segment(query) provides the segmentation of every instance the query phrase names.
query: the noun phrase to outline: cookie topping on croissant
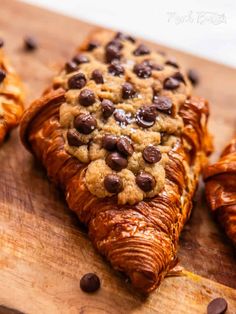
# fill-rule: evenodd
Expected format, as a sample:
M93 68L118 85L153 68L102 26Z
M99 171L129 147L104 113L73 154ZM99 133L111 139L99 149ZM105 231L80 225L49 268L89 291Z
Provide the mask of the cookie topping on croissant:
M86 51L75 56L72 61L73 65L67 63L66 67L55 80L55 86L61 85L67 91L65 96L66 100L60 109L60 121L64 131L65 143L65 149L82 162L89 163L86 175L86 183L89 191L99 197L111 196L117 194L118 203L136 203L147 197L152 197L156 195L162 190L165 177L165 166L168 159L167 153L177 141L183 129L183 122L178 112L180 107L189 96L191 91L190 83L180 69L176 73L176 64L157 52L153 52L146 46L142 44L137 45L125 35L117 35L105 38L101 35L97 40L96 46L90 43ZM114 176L119 171L123 189L121 198L120 189L116 189L112 192L104 187L104 181L108 173ZM136 198L126 193L131 188ZM102 165L96 168L92 165L98 160L102 161L95 165ZM161 142L161 133L165 138L166 143ZM90 178L91 166L94 172ZM107 171L102 171L105 166ZM172 139L169 143L168 137ZM114 144L114 135L116 143ZM74 66L75 62L78 67Z

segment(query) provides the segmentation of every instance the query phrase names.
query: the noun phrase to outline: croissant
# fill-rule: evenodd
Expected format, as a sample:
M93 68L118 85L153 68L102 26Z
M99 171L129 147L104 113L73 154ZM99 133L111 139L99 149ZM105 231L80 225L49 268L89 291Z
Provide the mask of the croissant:
M18 124L21 117L23 113L23 89L20 81L13 68L9 63L0 46L0 143L3 141L7 133Z
M191 212L193 196L201 169L206 164L208 155L211 151L211 139L207 132L208 104L203 98L191 97L191 85L186 76L177 63L160 53L151 50L145 45L137 43L133 37L120 33L100 31L94 34L83 44L74 57L54 80L52 85L42 97L35 101L25 113L21 123L21 138L26 148L40 160L47 170L48 177L63 190L69 207L88 228L89 236L94 246L111 264L115 269L126 274L136 289L144 293L148 293L156 289L167 273L175 266L178 241L180 233Z
M204 174L206 195L207 201L210 208L221 224L229 238L231 239L234 245L236 245L236 138L234 138L226 147L222 153L219 161L212 165L210 165L204 170Z

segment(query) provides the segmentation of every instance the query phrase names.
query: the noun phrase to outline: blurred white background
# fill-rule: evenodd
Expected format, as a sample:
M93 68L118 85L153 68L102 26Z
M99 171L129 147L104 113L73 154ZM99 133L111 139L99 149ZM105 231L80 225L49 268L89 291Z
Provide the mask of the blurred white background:
M225 64L236 67L236 0L181 0L177 1L166 0L162 1L156 0L121 0L117 1L113 0L23 0L26 2L53 10L63 14L71 16L100 25L126 31L153 41L192 53Z

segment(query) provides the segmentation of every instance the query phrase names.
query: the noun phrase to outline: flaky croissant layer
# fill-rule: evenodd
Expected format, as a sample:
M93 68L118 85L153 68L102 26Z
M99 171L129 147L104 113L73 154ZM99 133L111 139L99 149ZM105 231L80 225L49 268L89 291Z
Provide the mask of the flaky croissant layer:
M65 149L66 140L63 134L63 127L60 122L60 106L65 103L67 90L63 87L54 86L54 90L49 91L39 99L35 101L25 113L21 125L21 138L25 146L43 163L51 180L62 188L69 206L77 214L79 218L88 228L89 236L95 247L101 254L105 256L115 269L124 272L130 279L134 287L142 292L147 293L155 290L167 273L176 263L177 246L180 233L191 212L193 195L197 187L198 179L203 166L207 163L207 156L211 150L211 140L207 132L208 104L204 99L196 97L188 98L181 104L178 113L183 122L182 133L176 136L177 140L168 153L168 161L165 167L165 175L164 188L155 197L145 199L132 205L118 203L116 194L108 197L100 198L90 192L86 184L86 172L89 164L82 162ZM116 80L113 76L106 75L108 80ZM122 40L127 40L127 37L122 37Z
M23 113L23 98L24 98L22 85L18 77L6 58L1 48L0 50L0 143L3 141L7 133L18 124Z
M236 138L234 138L225 148L221 155L219 161L214 164L207 167L204 172L204 177L206 184L206 196L209 206L225 230L226 233L231 240L236 246Z

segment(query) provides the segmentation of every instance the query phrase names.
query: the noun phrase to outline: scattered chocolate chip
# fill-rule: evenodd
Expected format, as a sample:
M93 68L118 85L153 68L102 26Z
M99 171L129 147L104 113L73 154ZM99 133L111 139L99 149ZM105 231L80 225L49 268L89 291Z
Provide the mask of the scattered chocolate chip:
M88 114L81 114L76 117L75 116L74 122L74 126L80 133L85 134L89 134L94 131L97 125L97 121L96 120L92 115Z
M96 274L92 273L87 273L81 278L80 283L80 288L85 292L91 293L97 291L100 287L100 280L98 276Z
M117 171L121 171L122 169L126 168L128 163L126 158L124 158L121 154L117 152L113 152L113 153L108 154L105 161L106 161L107 165L113 170Z
M140 78L149 78L151 75L152 74L151 67L147 65L144 63L139 63L141 64L136 64L133 69L134 73Z
M123 84L122 87L122 98L124 99L128 99L133 98L136 94L136 92L132 84L127 82Z
M119 60L121 58L121 54L119 48L115 45L109 45L106 49L105 54L106 62L109 63L113 61L115 59Z
M83 88L86 84L86 78L84 74L82 73L78 73L72 76L68 79L68 85L69 89L79 89Z
M128 119L124 110L120 109L116 109L114 113L114 117L116 121L123 124L127 124L128 123Z
M119 61L115 59L115 60L112 61L108 68L108 72L113 75L115 76L119 76L123 75L125 71L123 66L121 65Z
M198 85L199 81L199 76L198 72L194 69L189 69L187 73L187 75L189 79L193 85L194 86Z
M98 41L94 40L93 40L89 42L87 47L87 51L91 51L98 47L100 46L98 45L100 45Z
M117 144L117 148L119 152L126 156L131 156L133 154L134 150L132 143L131 145L131 140L129 140L129 139L125 137L122 137L118 139Z
M97 85L98 84L103 84L104 82L103 76L100 70L96 69L92 72L91 77L91 79L95 81Z
M148 163L152 164L157 162L161 160L161 152L156 147L152 145L147 145L149 146L146 146L142 153L143 159Z
M164 88L169 90L173 90L178 88L180 84L179 80L175 79L177 78L170 77L168 78L164 81Z
M106 119L110 117L113 113L115 109L115 107L113 103L113 102L108 99L104 99L101 103L101 108L103 117Z
M168 114L171 114L172 104L172 100L169 98L165 96L159 96L155 95L153 99L154 105L156 109Z
M0 48L2 48L4 46L4 42L2 38L0 38Z
M1 84L4 80L6 76L6 74L4 70L0 69L0 82Z
M140 44L134 51L133 53L135 56L139 56L149 54L150 52L149 48L143 44Z
M73 57L72 61L76 63L77 65L85 63L88 63L89 61L88 57L85 55L81 54L77 54L77 55Z
M35 37L29 36L28 36L24 38L24 46L25 50L32 51L37 49L38 47L38 43Z
M72 61L70 61L65 64L65 69L66 73L70 73L76 71L78 68L76 63Z
M144 128L148 128L154 125L156 119L157 113L155 107L152 105L147 105L142 107L138 110L138 111L136 115L136 123L140 126Z
M111 151L116 149L117 139L117 137L113 135L107 134L109 135L105 135L102 140L102 147L106 149L107 150Z
M144 172L140 172L136 177L136 183L143 191L147 192L151 191L154 187L156 182L152 175L151 175L148 173Z
M123 187L122 181L120 177L114 174L110 174L106 176L104 180L104 185L107 191L111 193L120 193L118 192L122 191Z
M171 58L169 59L164 63L167 65L169 65L176 68L179 68L179 66L176 60L177 59Z
M94 92L90 89L84 88L86 89L84 89L80 92L79 99L79 103L83 106L88 106L93 105L96 100L96 98Z
M79 135L77 131L73 129L69 129L71 130L68 130L67 135L67 139L68 143L70 146L74 146L78 147L79 146L84 145L84 144L80 139Z
M207 309L207 314L224 314L226 311L228 306L226 300L223 298L215 298L208 304Z
M121 32L117 32L116 37L115 35L115 39L126 40L131 41L129 42L135 43L136 40L132 36L125 34Z

